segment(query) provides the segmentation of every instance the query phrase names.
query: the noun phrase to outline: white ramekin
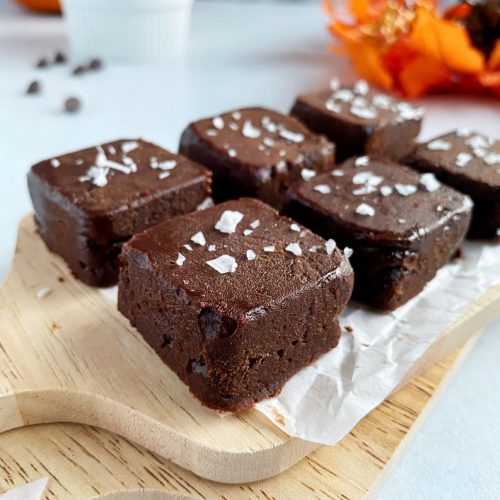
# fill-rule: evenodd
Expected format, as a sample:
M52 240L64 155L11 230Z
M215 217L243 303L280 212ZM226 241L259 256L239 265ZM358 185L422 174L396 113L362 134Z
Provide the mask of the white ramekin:
M73 55L77 58L100 57L106 62L160 63L181 55L187 42L193 0L63 0L63 9L66 20Z

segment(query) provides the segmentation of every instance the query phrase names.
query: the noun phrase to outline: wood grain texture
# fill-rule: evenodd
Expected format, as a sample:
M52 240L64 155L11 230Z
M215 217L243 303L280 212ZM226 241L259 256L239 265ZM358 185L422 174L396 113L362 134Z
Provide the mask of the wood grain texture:
M223 417L203 407L189 394L187 389L162 362L108 300L99 291L85 286L73 279L62 260L50 254L35 233L32 217L28 215L21 223L12 272L0 290L0 432L24 425L62 421L87 424L114 432L203 477L226 483L244 483L270 477L283 471L317 448L316 444L289 437L256 411ZM454 349L496 316L500 302L500 285L479 299L461 320L445 331L428 352L424 360L408 374L407 380ZM347 451L338 464L343 478L349 471L342 460L360 447L370 448L370 440L366 439ZM393 426L383 427L382 433L393 433L406 421L394 419ZM46 287L52 290L44 298L37 297L37 291ZM341 455L343 446L335 447Z
M436 390L443 387L457 364L457 351L444 359L423 375L396 393L359 423L353 431L334 447L320 447L300 462L276 477L244 485L221 484L205 480L157 455L120 437L98 428L72 424L54 424L26 427L3 433L0 437L0 492L42 476L50 476L46 499L80 499L103 498L111 500L148 500L198 498L259 499L333 498L358 499L366 497L382 479L389 465L404 449L419 420L435 397Z

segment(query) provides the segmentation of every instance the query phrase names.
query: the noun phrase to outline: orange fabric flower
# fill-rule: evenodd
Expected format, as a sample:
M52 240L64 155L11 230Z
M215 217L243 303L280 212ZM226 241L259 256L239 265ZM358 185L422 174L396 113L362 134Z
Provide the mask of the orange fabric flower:
M485 92L500 96L500 39L496 44L493 51L487 61L481 51L474 47L464 26L452 19L465 16L467 12L463 6L449 9L443 18L437 13L435 2L427 0L417 0L414 8L402 0L349 0L348 8L340 9L330 0L324 0L324 6L331 19L329 30L341 42L334 50L343 50L351 59L358 72L362 77L387 89L392 89L411 97L416 97L435 90L451 90ZM346 11L351 13L354 22L346 22Z

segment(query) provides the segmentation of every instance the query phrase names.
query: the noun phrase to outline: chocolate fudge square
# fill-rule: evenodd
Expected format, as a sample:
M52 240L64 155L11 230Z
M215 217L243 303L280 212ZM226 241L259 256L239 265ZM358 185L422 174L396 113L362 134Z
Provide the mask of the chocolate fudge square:
M298 96L290 113L298 118L313 131L324 135L336 144L336 154L338 162L352 156L366 154L376 157L398 160L412 151L415 146L414 142L420 131L423 109L414 107L408 102L398 100L371 88L363 79L350 86L342 86L337 78L331 80L331 89Z
M495 140L467 129L461 129L442 135L418 146L415 152L406 159L406 163L420 171L432 172L445 183L470 196L474 203L473 215L468 237L475 238L500 239L500 140Z
M158 146L140 139L134 140L127 139L116 141L53 158L34 165L28 175L28 184L35 211L35 219L39 233L49 249L63 258L75 276L86 284L94 286L107 286L116 284L118 277L118 255L124 242L134 234L172 217L193 211L210 196L211 173L203 167L181 156L173 154Z
M439 183L432 173L420 174L404 166L364 156L348 160L330 173L323 174L309 181L291 187L284 212L326 238L334 238L340 246L352 248L353 252L351 260L355 273L354 297L376 308L384 310L394 310L418 294L435 275L438 269L449 261L458 249L469 225L472 208L472 203L469 197Z
M203 119L190 124L183 132L180 143L180 152L190 158L201 163L214 172L213 186L214 196L217 202L244 196L257 197L279 209L282 205L284 194L290 183L303 177L308 178L318 173L331 169L334 163L334 145L321 136L312 133L295 118L265 108L247 108L226 113L216 117Z
M340 333L337 318L351 295L353 276L349 262L332 245L258 200L244 198L217 205L209 209L170 220L133 237L123 248L119 285L118 307L162 359L178 376L204 405L216 409L236 412L251 407L255 402L277 394L288 379L302 368L337 345Z

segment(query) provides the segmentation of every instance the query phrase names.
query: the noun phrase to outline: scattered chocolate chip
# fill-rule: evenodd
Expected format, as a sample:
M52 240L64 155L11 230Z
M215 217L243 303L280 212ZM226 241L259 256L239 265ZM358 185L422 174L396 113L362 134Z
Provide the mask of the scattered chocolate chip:
M77 65L79 66L74 67L72 71L72 74L75 75L80 75L86 72L86 68L82 65Z
M81 107L81 103L79 99L75 97L70 97L65 100L64 105L65 111L70 113L74 113L79 111Z
M41 86L39 82L35 80L34 79L28 86L26 90L26 94L36 94L40 92L41 88Z
M37 68L44 68L48 67L49 63L48 59L44 57L39 59L36 65Z
M67 58L66 54L61 51L57 51L54 58L54 62L58 64L63 64L67 62Z
M89 62L88 68L94 70L98 70L102 68L102 61L96 57Z

